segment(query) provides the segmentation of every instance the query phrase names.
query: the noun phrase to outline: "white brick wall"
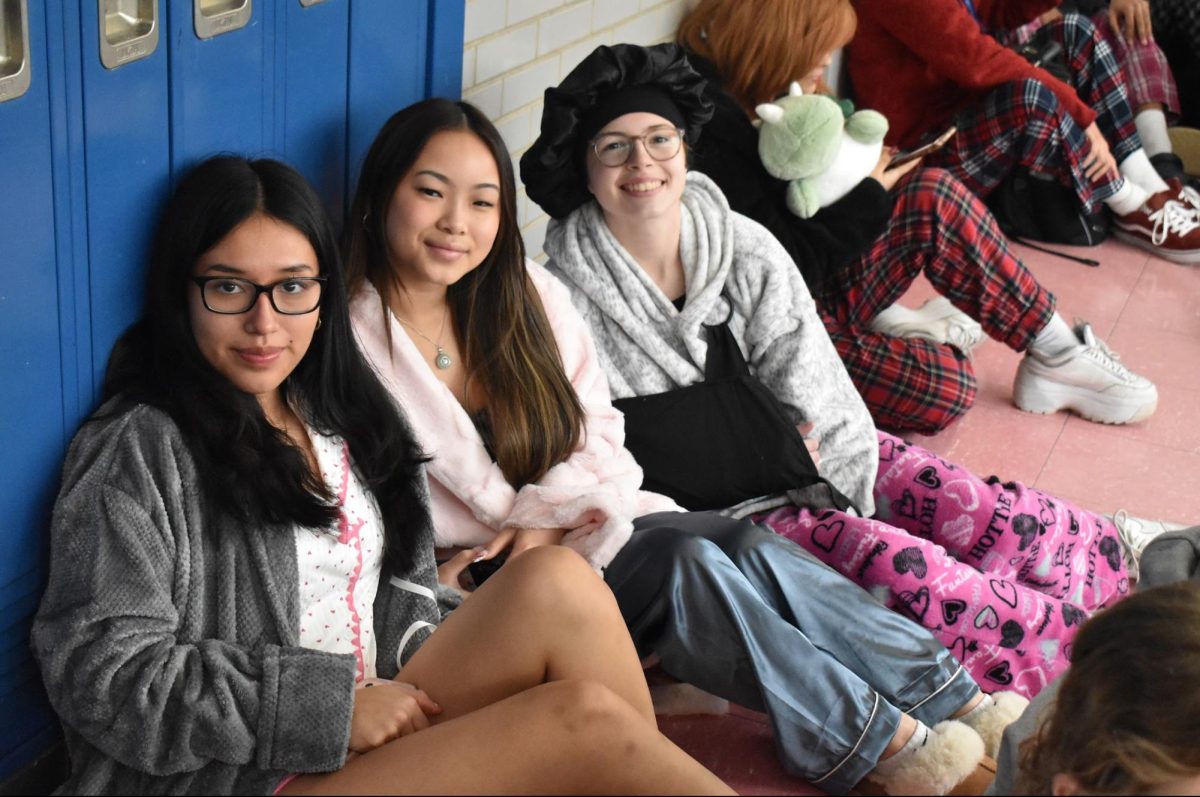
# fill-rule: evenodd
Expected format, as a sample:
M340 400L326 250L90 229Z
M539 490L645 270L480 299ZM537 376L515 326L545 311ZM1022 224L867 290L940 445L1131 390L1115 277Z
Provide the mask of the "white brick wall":
M690 0L466 0L463 72L463 98L478 106L495 122L508 145L515 163L539 133L544 88L555 85L597 45L622 43L653 44L670 40ZM528 200L522 187L518 200L519 218L528 251L540 259L547 218L536 204Z

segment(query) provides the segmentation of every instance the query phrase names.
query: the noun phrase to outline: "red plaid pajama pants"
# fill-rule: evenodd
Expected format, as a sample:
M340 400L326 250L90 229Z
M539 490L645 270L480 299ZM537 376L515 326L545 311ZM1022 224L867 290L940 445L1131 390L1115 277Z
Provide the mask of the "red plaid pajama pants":
M1128 44L1111 26L1106 13L1095 14L1091 19L1100 37L1109 45L1121 70L1130 106L1136 112L1140 107L1150 104L1161 104L1170 120L1178 116L1179 110L1178 89L1166 57L1158 43L1153 40L1145 44L1135 41ZM996 37L1008 46L1028 41L1042 25L1039 18L1008 34Z
M1105 14L1094 16L1093 21L1099 34L1110 46L1122 71L1131 107L1135 110L1149 104L1161 104L1169 119L1177 118L1180 108L1177 86L1165 55L1157 43L1152 40L1146 45L1136 41L1128 45L1112 28Z
M987 196L1018 163L1038 173L1055 174L1062 183L1072 188L1086 210L1093 211L1098 203L1118 191L1122 180L1107 175L1092 183L1084 175L1083 165L1092 151L1083 130L1061 106L1055 94L1039 81L1029 79L1000 84L977 103L960 111L954 119L959 131L947 146L928 157L927 164L947 168L978 196ZM1097 113L1096 124L1105 137L1118 164L1141 146L1133 121L1122 74L1110 47L1101 39L1090 19L1076 14L1069 14L1047 26L1052 37L1062 45L1078 96Z
M939 169L919 169L898 186L890 226L865 255L847 267L834 282L846 288L826 291L817 301L824 323L849 373L879 427L892 430L939 431L971 408L977 388L971 362L954 347L922 339L898 338L870 331L869 324L880 311L894 303L920 273L957 307L979 321L988 335L1022 352L1050 320L1056 302L1013 253L984 204L946 171Z

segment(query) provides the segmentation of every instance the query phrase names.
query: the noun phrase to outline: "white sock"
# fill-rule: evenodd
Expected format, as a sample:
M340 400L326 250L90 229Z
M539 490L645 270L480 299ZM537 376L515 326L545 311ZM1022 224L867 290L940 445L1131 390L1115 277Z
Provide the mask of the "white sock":
M972 717L985 710L994 703L992 697L985 693L980 701L970 710L964 714L954 718L957 720L970 724ZM1056 312L1049 326L1054 324L1054 319L1058 319L1065 327L1065 322L1063 322Z
M1148 156L1152 156L1173 151L1168 133L1166 118L1163 109L1147 109L1137 113L1134 119L1135 125L1144 149Z
M895 769L924 746L928 742L931 730L919 720L914 720L917 727L913 734L901 749L887 758L877 762L874 773L883 778L887 778L894 774Z
M1080 342L1074 331L1056 310L1046 325L1037 335L1029 347L1030 351L1045 356L1053 356L1074 347L1079 346Z
M1123 179L1121 188L1113 195L1103 202L1118 216L1124 216L1137 210L1150 196L1149 192L1129 179Z
M1145 149L1139 148L1118 165L1119 170L1128 182L1132 182L1146 190L1151 194L1156 194L1168 190L1168 186L1154 168L1150 161Z

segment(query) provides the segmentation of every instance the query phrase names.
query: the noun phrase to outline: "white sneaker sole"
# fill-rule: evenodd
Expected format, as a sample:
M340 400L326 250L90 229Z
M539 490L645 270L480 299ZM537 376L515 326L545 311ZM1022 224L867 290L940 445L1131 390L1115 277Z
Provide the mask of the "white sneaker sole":
M1077 388L1043 380L1039 386L1026 388L1024 381L1014 387L1014 403L1021 410L1036 414L1052 414L1066 409L1092 422L1114 425L1136 423L1153 415L1157 407L1157 394L1151 401L1133 406L1128 398L1108 396L1102 393L1081 394Z
M1179 264L1188 265L1200 264L1200 250L1171 251L1157 247L1137 233L1127 231L1119 226L1114 226L1113 231L1115 236L1120 240L1168 260Z
M979 323L957 308L946 297L935 297L929 300L914 312L921 314L923 322L910 325L902 323L896 324L880 323L878 318L872 321L869 328L875 332L899 338L929 340L935 343L954 346L968 353L982 343L987 337ZM965 329L971 330L968 334L970 344L960 347L948 337L949 322L953 319L957 319L956 323Z

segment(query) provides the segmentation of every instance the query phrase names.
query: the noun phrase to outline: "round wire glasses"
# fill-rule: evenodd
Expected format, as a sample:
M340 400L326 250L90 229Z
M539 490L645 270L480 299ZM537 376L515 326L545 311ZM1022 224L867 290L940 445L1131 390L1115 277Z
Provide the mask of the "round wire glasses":
M619 133L606 133L598 136L590 142L597 158L602 165L609 167L618 167L624 165L634 153L634 142L640 141L647 154L656 161L666 161L674 157L680 150L684 136L684 130L664 125L653 128L639 136L630 136Z

